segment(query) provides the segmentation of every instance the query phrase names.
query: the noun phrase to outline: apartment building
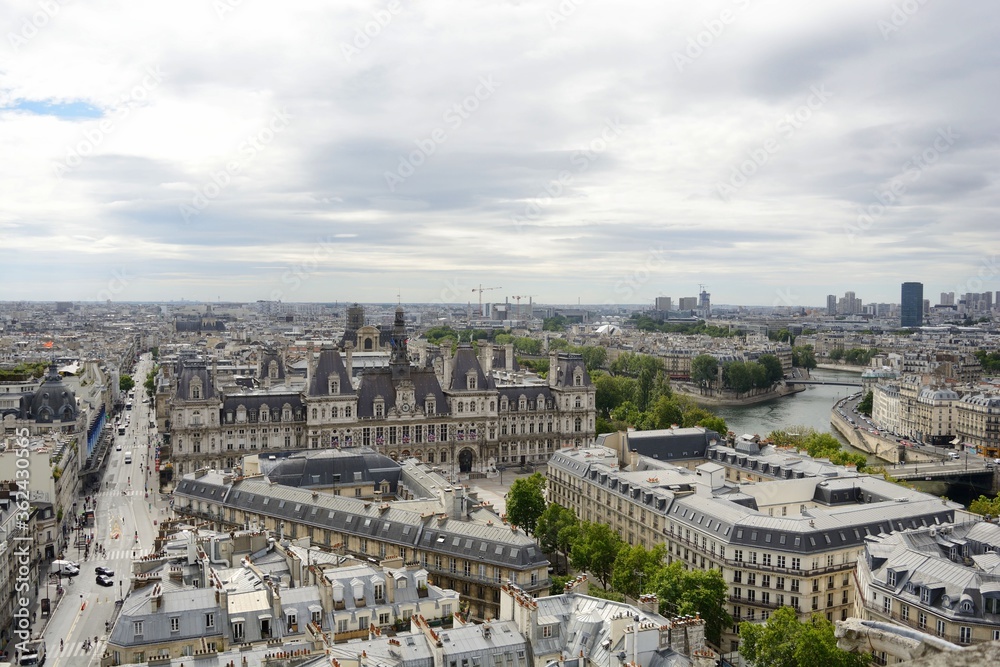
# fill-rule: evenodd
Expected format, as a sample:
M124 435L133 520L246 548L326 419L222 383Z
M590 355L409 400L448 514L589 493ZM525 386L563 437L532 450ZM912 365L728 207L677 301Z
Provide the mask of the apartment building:
M861 619L889 622L936 636L955 644L966 645L1000 640L1000 525L985 520L963 523L945 523L868 537L857 569L858 591L854 615ZM883 655L875 655L879 664L894 664L902 661Z
M854 608L853 572L867 536L954 520L955 504L837 466L743 441L738 448L710 445L704 459L691 470L643 457L628 470L619 470L617 456L603 448L565 450L555 455L548 464L549 500L573 509L581 520L607 523L628 543L651 548L663 541L669 561L680 560L688 567L720 570L729 586L729 610L735 621L765 621L773 610L785 605L797 609L804 620L817 611L831 620L847 618ZM736 625L724 634L722 652L736 650L739 632Z
M1000 458L1000 396L976 393L963 396L956 406L956 432L963 446L974 446L977 453L989 459Z
M452 487L439 477L438 497L399 501L378 502L274 483L263 477L240 478L204 469L181 479L174 492L175 511L183 516L204 521L220 530L235 527L258 527L291 539L309 538L314 543L362 558L399 558L408 563L418 563L430 573L435 584L459 591L474 618L495 618L499 610L501 584L512 582L534 595L545 594L549 587L548 562L533 538L506 523L462 487ZM412 489L422 488L420 481L403 481Z

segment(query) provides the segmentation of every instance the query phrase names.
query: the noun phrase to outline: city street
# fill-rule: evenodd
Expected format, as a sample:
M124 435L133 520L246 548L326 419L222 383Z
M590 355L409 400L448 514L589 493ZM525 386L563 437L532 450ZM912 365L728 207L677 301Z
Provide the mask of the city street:
M106 625L114 622L117 609L116 601L128 593L132 559L147 554L157 528L152 524L165 516L160 509L165 503L153 500L158 497L155 475L147 469L153 461L154 451L150 444L154 433L149 429L150 406L142 401L144 394L142 383L153 364L147 353L136 366L134 379L136 384L132 409L121 412L122 425L131 416L125 435L119 435L115 424L115 443L101 489L96 498L97 503L95 526L82 529L93 533L88 559L82 547L70 546L64 557L80 563L80 575L72 579L62 577L65 594L44 630L48 654L47 663L52 665L77 666L89 664L102 653L107 636ZM100 566L114 570L113 587L100 586L96 580L95 568ZM88 637L92 643L96 636L97 646L84 651L84 644ZM51 597L55 597L56 581L47 585ZM94 552L98 544L107 552L104 556ZM125 454L132 452L132 463L125 463Z

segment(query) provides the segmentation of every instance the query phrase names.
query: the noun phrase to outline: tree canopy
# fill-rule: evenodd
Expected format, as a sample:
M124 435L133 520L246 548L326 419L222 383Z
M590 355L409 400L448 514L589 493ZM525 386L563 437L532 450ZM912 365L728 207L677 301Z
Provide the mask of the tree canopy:
M570 557L572 566L578 570L586 570L596 577L603 587L607 587L610 581L618 551L624 543L617 533L605 524L585 521L580 524L579 533L571 549Z
M868 464L867 459L862 453L845 450L839 440L830 433L820 433L811 428L802 427L793 432L782 430L773 431L766 437L778 446L793 447L798 450L803 450L813 458L825 458L837 465L856 465L859 472L863 472Z
M814 350L812 345L806 345L804 346L794 346L792 349L793 361L793 366L801 368L812 369L816 368L817 364Z
M752 667L866 667L871 661L872 655L850 653L837 648L833 623L816 613L807 623L799 621L795 610L789 607L782 607L773 612L765 624L746 622L740 624L741 645L739 651Z
M510 487L507 494L506 515L509 522L523 528L534 535L538 520L545 510L544 490L545 480L541 473L536 472L528 477L516 479Z
M858 403L857 408L858 412L871 417L873 406L873 391L869 390L862 400Z
M124 374L120 376L119 383L119 387L121 392L128 392L136 385L133 379L130 375Z

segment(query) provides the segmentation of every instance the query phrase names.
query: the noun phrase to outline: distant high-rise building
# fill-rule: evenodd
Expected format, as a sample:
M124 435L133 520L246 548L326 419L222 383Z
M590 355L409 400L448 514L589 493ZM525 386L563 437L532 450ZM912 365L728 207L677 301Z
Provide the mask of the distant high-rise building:
M696 310L698 301L697 297L679 297L679 310L685 311Z
M703 315L707 317L711 313L710 294L706 291L702 290L699 296L699 309L702 311Z
M672 297L657 297L655 301L655 309L658 311L670 311L672 304Z
M955 292L942 292L940 295L940 305L945 306L955 306Z
M918 327L922 326L924 305L923 292L923 287L922 283L916 282L904 282L901 288L901 312L900 325L903 327Z
M827 295L827 316L833 316L837 315L837 299L836 295Z
M349 330L356 331L365 325L364 316L364 308L357 303L354 303L353 305L347 308L347 319L346 328Z

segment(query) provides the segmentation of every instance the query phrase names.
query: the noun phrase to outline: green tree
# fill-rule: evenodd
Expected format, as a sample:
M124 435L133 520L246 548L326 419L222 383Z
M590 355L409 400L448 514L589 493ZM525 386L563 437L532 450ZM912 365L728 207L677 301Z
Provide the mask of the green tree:
M127 393L135 386L135 382L131 376L126 374L120 375L119 384L120 391Z
M609 417L612 411L625 402L635 402L638 388L636 380L622 376L606 375L601 375L593 379L595 387L595 400L597 412Z
M659 429L665 429L670 427L675 424L680 425L684 423L684 415L679 405L672 399L665 396L660 396L649 410L652 415L655 423L654 428Z
M985 495L981 495L969 505L969 511L981 515L989 515L995 517L1000 516L1000 492L995 497L991 498Z
M678 560L658 570L652 583L652 590L656 592L661 602L661 612L685 615L699 614L705 619L707 639L716 645L720 643L723 629L732 625L732 619L726 610L727 606L728 587L720 570L685 570L682 562Z
M723 364L722 379L724 385L730 389L740 394L748 392L754 387L754 380L749 367L747 363L739 361L731 361Z
M588 371L593 371L604 367L607 360L607 351L604 347L598 346L584 346L575 350L582 355Z
M776 355L766 354L757 359L757 363L764 367L768 385L772 385L782 380L784 375L783 368L781 362Z
M509 522L525 529L529 533L534 534L538 520L545 509L544 491L545 479L541 473L537 472L528 477L516 479L511 485L507 494L506 513Z
M570 347L570 342L563 338L556 338L554 337L549 339L548 344L549 350L562 351L568 350Z
M817 364L814 350L811 344L803 346L796 346L792 348L793 360L793 366L810 370L816 368Z
M691 362L691 368L690 377L691 381L702 387L712 388L716 381L718 376L718 360L714 356L706 354L701 354L694 357Z
M838 347L831 350L828 356L833 361L838 361L844 358L844 350Z
M535 536L546 553L554 554L563 553L566 558L568 568L568 554L572 544L579 532L579 521L574 511L555 503L549 503L538 519L535 531Z
M703 418L697 422L697 425L716 432L720 434L720 436L724 438L728 432L728 428L724 418L717 416L712 416Z
M837 647L833 623L818 614L814 614L809 622L799 622L795 609L783 607L773 613L765 624L746 622L740 623L740 654L754 667L866 667L873 657L869 654L856 654L847 652Z
M858 412L871 417L873 406L873 391L869 390L857 406Z
M661 543L651 550L647 550L641 545L624 545L619 549L613 565L613 573L611 579L611 585L612 589L625 595L636 598L650 590L656 575L663 566L663 562L666 551L665 545Z
M570 556L570 560L573 567L578 570L587 571L597 578L603 587L607 587L613 571L613 567L618 551L624 543L616 532L605 524L583 521L580 526L579 536L573 544Z
M519 354L538 355L542 353L542 341L528 337L516 337L513 341L515 349Z
M568 320L563 316L557 315L550 318L543 318L543 331L564 331L568 324Z
M144 388L148 396L152 399L155 393L155 377L159 370L159 366L155 366L148 374L144 382Z

